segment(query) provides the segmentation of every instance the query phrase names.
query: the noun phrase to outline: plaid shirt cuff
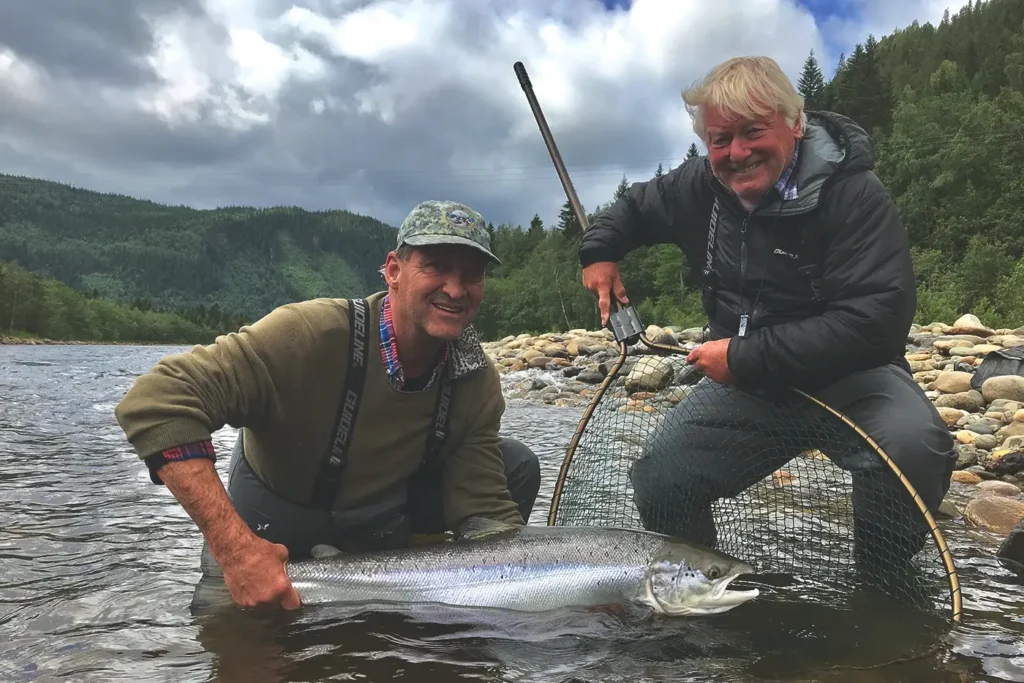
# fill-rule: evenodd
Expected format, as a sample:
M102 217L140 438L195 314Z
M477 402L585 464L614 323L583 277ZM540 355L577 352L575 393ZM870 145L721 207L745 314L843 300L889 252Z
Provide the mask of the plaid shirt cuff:
M198 457L204 457L216 461L214 448L211 439L198 442L187 444L165 450L148 457L145 461L149 469L151 481L155 484L163 484L157 471L168 462L185 460Z

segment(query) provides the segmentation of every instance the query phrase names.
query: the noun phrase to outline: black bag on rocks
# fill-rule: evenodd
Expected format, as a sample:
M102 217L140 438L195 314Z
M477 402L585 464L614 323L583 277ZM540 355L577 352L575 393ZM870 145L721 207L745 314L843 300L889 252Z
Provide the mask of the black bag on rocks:
M984 382L991 377L1010 375L1024 376L1024 346L1019 346L997 350L988 354L977 367L971 380L971 388L980 391Z

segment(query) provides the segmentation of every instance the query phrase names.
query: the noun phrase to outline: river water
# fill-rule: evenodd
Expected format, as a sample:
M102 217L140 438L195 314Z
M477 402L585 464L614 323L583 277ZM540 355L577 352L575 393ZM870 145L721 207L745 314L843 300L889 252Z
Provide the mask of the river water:
M719 617L636 624L610 615L578 614L463 619L459 614L340 613L312 608L295 615L238 613L197 617L188 612L202 541L193 523L164 488L152 485L113 418L114 406L136 377L176 347L76 346L0 346L0 681L320 681L324 680L503 681L998 681L1024 681L1024 583L991 557L999 540L949 520L942 528L955 553L964 594L964 621L934 634L910 615L867 604L860 613L834 613L818 604L751 603ZM543 483L531 523L544 524L558 467L582 411L510 400L502 430L533 447L543 462ZM228 427L214 435L219 453L228 454L236 432ZM879 666L890 659L920 654L910 661Z

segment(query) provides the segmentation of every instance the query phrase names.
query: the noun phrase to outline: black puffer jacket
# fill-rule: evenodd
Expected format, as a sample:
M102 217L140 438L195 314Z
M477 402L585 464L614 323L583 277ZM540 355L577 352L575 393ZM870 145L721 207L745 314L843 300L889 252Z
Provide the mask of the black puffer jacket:
M728 365L740 382L748 386L790 384L807 389L824 386L854 371L895 363L904 364L905 343L916 309L916 291L908 237L889 194L874 173L874 149L868 134L847 117L828 112L808 112L808 127L800 144L799 159L794 173L798 198L785 201L774 188L755 211L749 214L713 174L706 156L694 158L659 178L632 185L627 194L607 209L585 233L578 257L584 267L597 261L619 261L630 251L644 244L675 243L685 252L692 272L701 277L706 265L710 217L716 197L720 203L711 278L701 279L707 287L714 286L715 297L704 296L711 338L733 337L728 350ZM800 267L818 264L820 298L812 297L812 279ZM750 314L747 337L736 336L742 312ZM745 226L746 267L741 262Z

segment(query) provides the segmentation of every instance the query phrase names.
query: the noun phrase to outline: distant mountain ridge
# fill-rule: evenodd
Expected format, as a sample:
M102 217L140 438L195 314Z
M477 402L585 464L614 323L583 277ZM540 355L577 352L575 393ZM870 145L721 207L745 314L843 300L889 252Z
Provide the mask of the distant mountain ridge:
M322 296L362 296L382 287L377 271L395 242L395 228L373 218L343 210L309 211L293 207L195 209L89 190L45 180L0 174L0 261L10 261L44 277L53 278L89 296L155 309L179 311L212 309L253 321L283 303Z

